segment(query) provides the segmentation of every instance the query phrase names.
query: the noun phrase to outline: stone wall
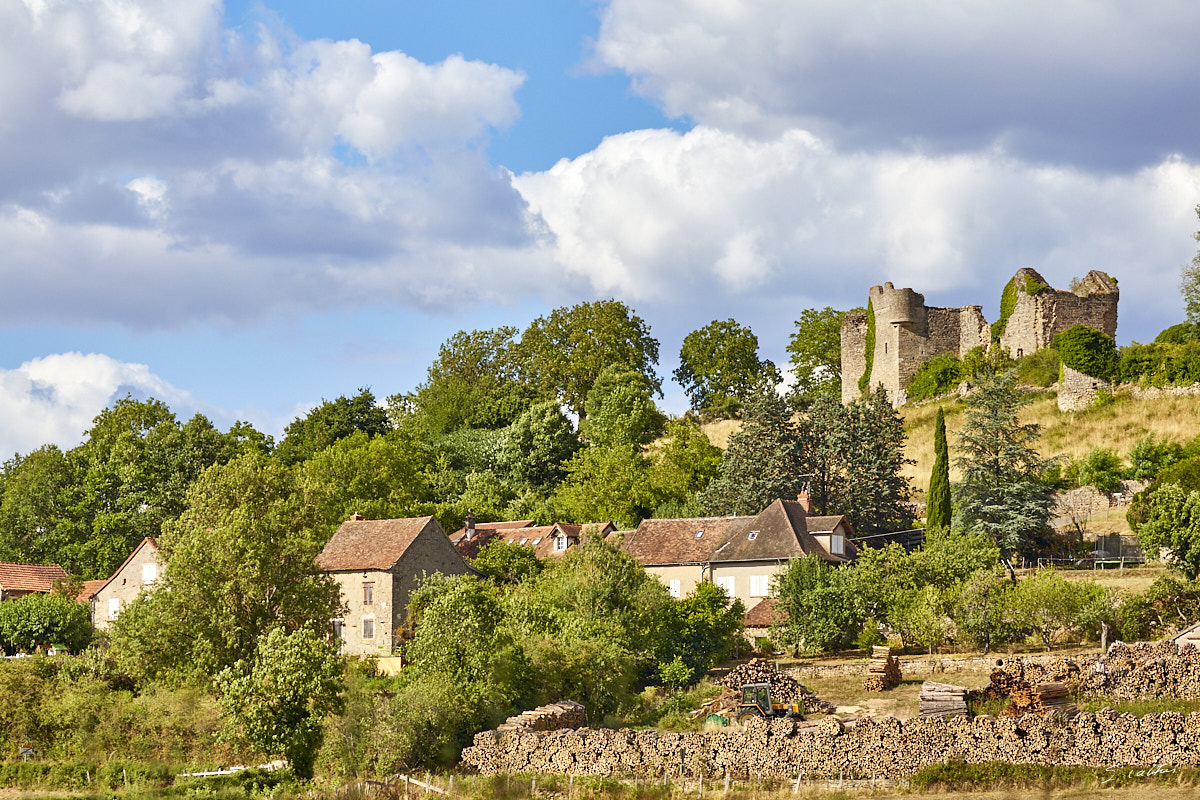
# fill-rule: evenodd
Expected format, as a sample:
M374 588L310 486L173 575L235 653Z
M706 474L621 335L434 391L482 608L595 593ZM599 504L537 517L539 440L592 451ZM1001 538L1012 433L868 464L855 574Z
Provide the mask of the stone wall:
M518 773L655 777L670 774L788 779L797 775L896 778L908 777L924 766L952 761L1079 765L1103 768L1153 765L1200 766L1200 713L1185 715L1173 712L1136 717L1106 709L1096 713L1082 713L1070 720L1030 715L1016 719L994 718L909 720L866 718L845 724L834 718L815 723L753 719L740 730L678 733L651 731L581 729L546 733L482 732L462 754L462 765L485 774Z
M1095 401L1100 390L1111 390L1111 385L1106 381L1085 374L1063 364L1062 369L1062 377L1059 383L1057 402L1059 410L1065 412L1071 412L1083 410L1091 406Z
M1047 285L1043 277L1031 268L1021 268L1014 277L1017 296L1016 306L1000 338L1000 346L1014 357L1028 355L1049 346L1056 335L1077 324L1086 325L1115 338L1119 292L1116 286L1106 274L1098 271L1090 271L1075 292L1058 290L1048 287L1035 294L1028 293L1027 285L1029 281L1041 285Z
M867 327L867 314L857 313L846 313L840 330L841 358L842 402L847 404L859 396L858 383L866 368L865 346Z

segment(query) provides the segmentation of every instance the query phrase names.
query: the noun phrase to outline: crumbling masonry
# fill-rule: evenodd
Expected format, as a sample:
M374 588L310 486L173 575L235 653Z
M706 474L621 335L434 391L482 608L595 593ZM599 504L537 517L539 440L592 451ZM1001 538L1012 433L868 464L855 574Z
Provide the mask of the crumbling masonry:
M1115 337L1119 293L1115 281L1103 272L1091 271L1072 292L1053 289L1036 271L1022 267L1004 289L997 341L978 304L956 308L927 307L923 295L908 288L895 288L891 282L870 288L868 312L847 314L841 328L842 402L849 402L861 396L860 381L869 389L882 384L894 406L907 402L907 388L918 368L936 356L948 353L960 359L973 348L998 346L1017 359L1049 346L1057 334L1079 323ZM867 352L868 339L873 338L873 347ZM869 380L861 381L869 368Z

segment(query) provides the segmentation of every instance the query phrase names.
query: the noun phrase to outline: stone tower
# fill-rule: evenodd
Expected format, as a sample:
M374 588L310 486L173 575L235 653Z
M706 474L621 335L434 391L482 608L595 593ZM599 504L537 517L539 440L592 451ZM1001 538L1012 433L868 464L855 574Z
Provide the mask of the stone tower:
M989 346L990 330L979 306L966 306L959 308L926 307L923 296L909 288L897 289L889 282L869 289L870 309L874 316L875 339L872 354L865 352L869 322L866 313L847 314L841 329L842 373L842 402L848 402L860 396L859 381L866 369L869 356L871 364L870 388L882 384L894 406L906 403L906 389L914 373L928 360L945 352L959 358L976 346Z

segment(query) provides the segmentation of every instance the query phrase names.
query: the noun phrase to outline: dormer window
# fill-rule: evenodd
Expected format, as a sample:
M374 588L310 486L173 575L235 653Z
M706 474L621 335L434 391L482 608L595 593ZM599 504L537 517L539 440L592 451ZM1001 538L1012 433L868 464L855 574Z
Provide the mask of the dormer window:
M694 538L697 540L701 539L705 531L704 529L699 529L696 533Z
M542 537L538 537L533 540L532 543L533 546L537 546L542 541Z
M554 548L554 552L562 552L566 550L568 545L567 537L564 536L560 536L555 539Z
M759 533L759 530L751 530L748 535L748 541L754 541Z

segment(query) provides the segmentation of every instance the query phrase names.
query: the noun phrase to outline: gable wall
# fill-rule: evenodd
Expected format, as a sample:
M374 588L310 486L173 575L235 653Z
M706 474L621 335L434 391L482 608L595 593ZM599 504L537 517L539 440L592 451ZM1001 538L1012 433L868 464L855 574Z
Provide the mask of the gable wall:
M163 566L157 549L147 544L140 547L136 554L114 576L92 599L92 624L98 630L106 630L110 624L110 602L115 599L119 607L118 615L144 590L150 590L162 576ZM143 584L143 567L150 564L155 564L155 581L148 584Z
M390 597L392 602L392 628L397 631L405 625L406 609L411 593L425 576L440 573L447 575L469 574L470 570L466 563L454 548L438 526L430 523L414 540L392 570L393 580Z
M342 623L342 652L351 655L391 655L395 642L396 627L393 621L393 576L390 572L379 570L332 572L330 576L338 585L343 606ZM369 606L364 603L363 582L374 582L372 602ZM369 639L363 637L363 619L374 620L374 636Z

